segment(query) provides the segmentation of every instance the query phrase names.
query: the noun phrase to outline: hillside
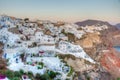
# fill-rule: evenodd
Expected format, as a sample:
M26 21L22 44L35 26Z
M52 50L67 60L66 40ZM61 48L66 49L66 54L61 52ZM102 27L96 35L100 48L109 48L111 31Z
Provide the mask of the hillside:
M95 20L89 20L91 19L79 22L74 23L80 26L93 26L91 25L102 26L103 25L112 26L112 25L105 21Z
M0 59L1 61L0 66L2 70L6 69L14 71L18 71L22 68L27 73L26 68L28 69L27 70L32 72L32 74L37 75L37 73L41 73L38 75L44 74L48 74L47 71L50 70L54 72L59 72L60 73L55 75L60 76L62 77L53 77L55 78L64 80L64 79L68 78L72 80L72 78L80 78L84 80L85 80L89 77L91 79L110 80L114 80L114 78L119 77L117 74L112 73L113 67L110 67L111 71L107 70L105 64L108 64L108 60L109 61L111 65L113 63L107 59L112 55L106 55L106 51L108 51L115 46L119 46L120 44L120 32L118 29L107 22L95 20L88 20L81 22L77 22L76 24L64 22L55 21L41 20L34 21L30 21L29 18L22 19L14 18L16 17L5 16L1 15L3 16L0 16L0 32L1 52ZM119 64L119 56L114 56L116 57L111 57L111 59L115 60L117 64L118 62ZM6 62L2 60L4 60L4 59L9 61ZM36 76L32 76L33 79ZM116 73L117 73L117 70L115 69ZM113 52L116 53L117 55L117 52ZM8 64L9 62L9 65L5 65Z

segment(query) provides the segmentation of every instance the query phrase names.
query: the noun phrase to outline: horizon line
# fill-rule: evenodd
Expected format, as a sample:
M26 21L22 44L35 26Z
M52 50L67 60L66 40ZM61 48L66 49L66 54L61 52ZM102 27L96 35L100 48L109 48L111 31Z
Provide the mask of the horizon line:
M95 20L100 21L107 22L112 25L116 25L116 24L120 23L120 22L113 22L108 20L96 19L92 18L94 19L90 18L83 19L79 20L81 19L73 21L65 20L66 19L61 20L60 18L58 19L52 17L52 19L49 19L50 17L47 19L43 18L45 19L38 19L41 17L37 18L33 17L35 18L27 17L23 16L25 17L22 16L16 16L5 14L0 14L1 17L2 15L5 16L13 17L22 19L29 18L29 20L33 20L31 21L38 20L44 20L48 21L46 20L51 21L58 21L71 23L82 22L88 20Z

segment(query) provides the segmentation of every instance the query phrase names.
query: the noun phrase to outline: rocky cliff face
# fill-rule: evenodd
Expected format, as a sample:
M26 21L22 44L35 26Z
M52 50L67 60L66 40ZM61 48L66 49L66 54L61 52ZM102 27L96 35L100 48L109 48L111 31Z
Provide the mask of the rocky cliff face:
M101 61L100 61L102 66L109 72L113 75L115 76L113 77L120 77L120 53L115 51L116 50L112 49L108 52L106 54L105 52L101 59Z
M102 43L107 46L110 44L114 45L112 46L116 46L120 45L120 40L119 42L120 38L120 30L119 30L115 27L110 27L109 29L102 31L101 30L101 35Z
M100 31L100 35L94 33L90 34L89 33L84 36L83 37L81 40L76 41L77 44L82 45L82 46L86 52L90 56L99 63L100 61L100 65L104 70L102 71L99 69L101 68L96 68L100 70L99 73L97 72L98 73L92 72L96 74L103 77L99 77L102 79L100 80L114 80L114 78L112 77L118 78L116 77L120 77L120 53L116 51L113 49L111 48L114 46L120 46L120 30L116 28L117 27L111 25L108 23L99 21L87 20L88 21L84 21L76 24L79 24L77 25L84 26L89 25L89 26L101 24L100 25L106 24L108 27L108 29ZM90 72L89 75L91 74Z
M100 53L101 49L102 44L101 46L102 42L100 34L94 33L88 33L84 35L82 39L78 40L76 40L76 44L78 44L82 46L87 54L92 58L95 60L99 61L100 56L99 51ZM98 57L98 55L99 55L99 56Z
M91 48L95 45L93 44L97 44L101 43L100 36L99 34L95 33L89 33L85 34L82 38L83 39L77 40L76 39L76 44L80 44L83 48Z

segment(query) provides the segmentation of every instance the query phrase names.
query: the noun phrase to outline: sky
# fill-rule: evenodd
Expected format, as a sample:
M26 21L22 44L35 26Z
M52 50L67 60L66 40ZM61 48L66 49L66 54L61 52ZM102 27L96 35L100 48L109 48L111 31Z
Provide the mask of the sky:
M31 19L49 20L54 20L70 22L76 22L85 20L89 19L100 20L107 21L114 24L119 23L120 23L120 0L0 0L0 14L5 14L11 16L20 17L18 18L23 18L27 17Z

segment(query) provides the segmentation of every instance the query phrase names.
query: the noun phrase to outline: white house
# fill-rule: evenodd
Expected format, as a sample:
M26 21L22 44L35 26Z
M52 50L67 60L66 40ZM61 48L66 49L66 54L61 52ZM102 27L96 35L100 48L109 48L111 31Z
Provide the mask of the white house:
M43 32L36 32L35 35L36 40L40 42L43 36L44 36Z
M55 39L51 36L47 35L44 35L43 32L36 32L35 37L37 42L44 44L54 44L55 43Z
M4 49L4 51L3 58L8 59L9 59L10 64L11 63L14 62L18 62L19 57L20 53L15 49Z
M22 47L27 47L32 46L33 42L34 41L22 41L21 44Z
M66 53L68 45L68 44L64 42L59 42L59 47L58 47L61 51L65 51Z
M7 44L10 46L14 45L16 41L20 40L20 37L18 35L14 34L10 34L8 38Z

